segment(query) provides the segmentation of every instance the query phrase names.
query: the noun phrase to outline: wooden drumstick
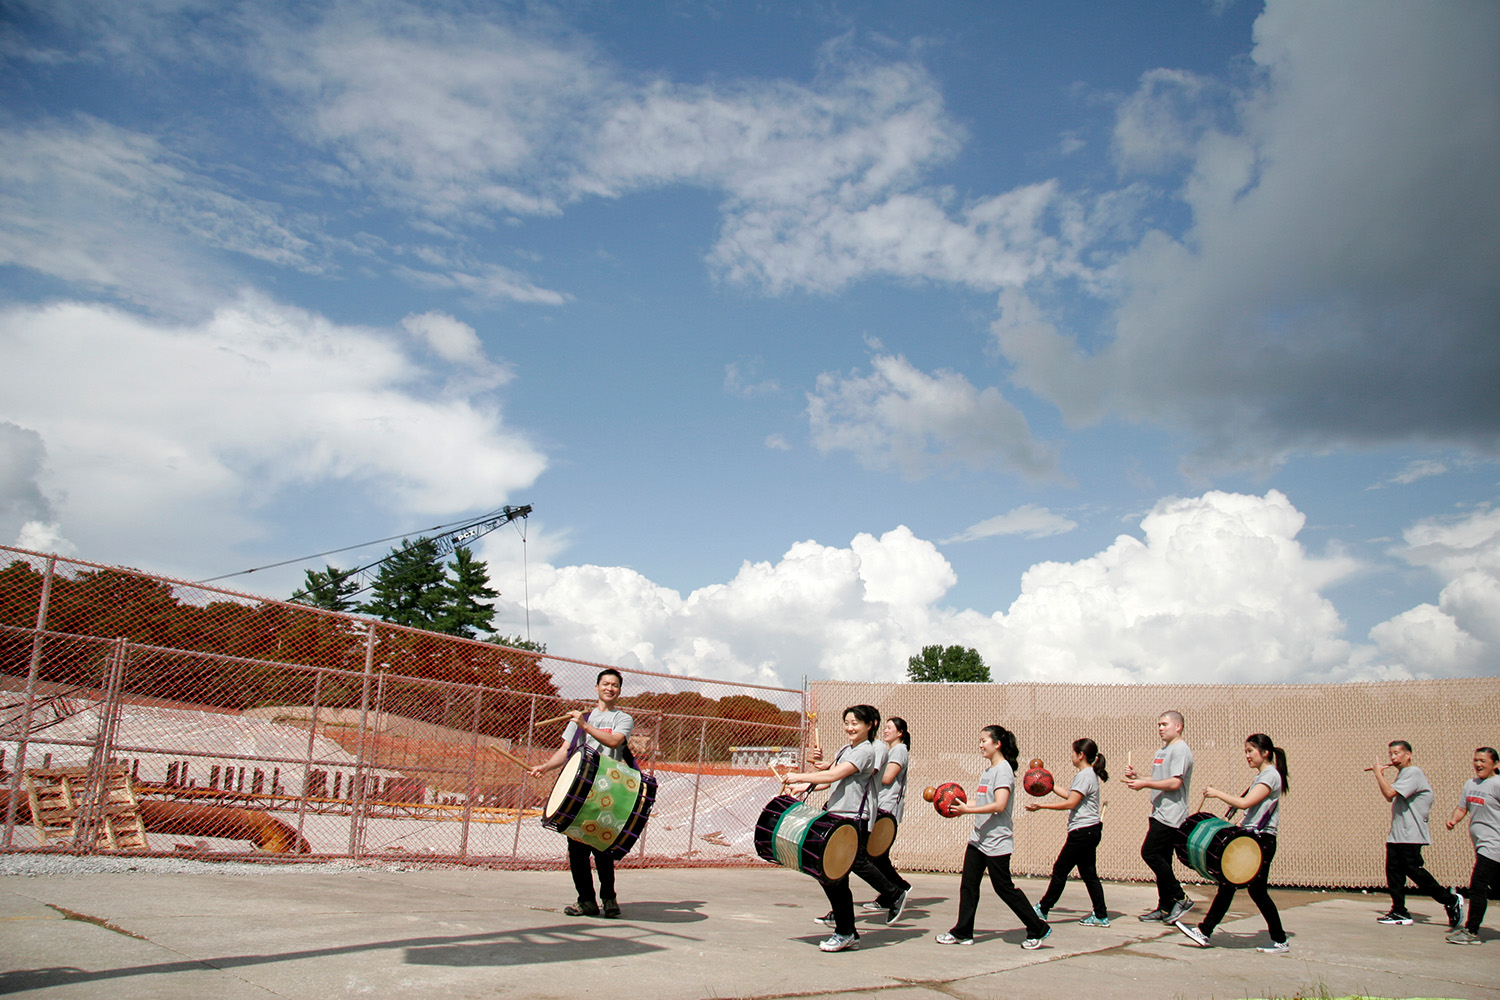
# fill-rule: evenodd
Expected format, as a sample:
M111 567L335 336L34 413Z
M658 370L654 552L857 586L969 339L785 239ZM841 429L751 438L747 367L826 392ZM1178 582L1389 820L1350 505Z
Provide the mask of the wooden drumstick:
M808 715L812 729L813 747L819 757L822 755L818 731L816 725L818 712L810 712Z
M492 747L496 752L518 766L529 771L532 766L514 755L503 749L498 747Z

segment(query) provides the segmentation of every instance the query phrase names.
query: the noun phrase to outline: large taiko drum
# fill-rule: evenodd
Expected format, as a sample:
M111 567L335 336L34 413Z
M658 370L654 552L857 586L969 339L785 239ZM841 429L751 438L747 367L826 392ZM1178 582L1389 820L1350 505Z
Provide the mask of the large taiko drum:
M896 837L899 826L898 821L889 811L881 810L878 814L867 840L867 854L871 857L882 857L888 853Z
M1206 812L1191 814L1179 829L1179 839L1176 845L1176 852L1180 860L1205 878L1217 882L1241 886L1252 880L1260 869L1262 860L1261 843L1253 831L1227 822Z
M542 814L543 825L581 843L619 858L627 854L645 828L656 793L656 779L612 757L603 757L592 747L584 746L569 756L559 773Z
M756 825L754 840L757 853L764 860L811 875L823 882L834 882L846 876L852 868L859 846L858 828L854 820L828 813L790 796L783 795L772 799L763 810Z

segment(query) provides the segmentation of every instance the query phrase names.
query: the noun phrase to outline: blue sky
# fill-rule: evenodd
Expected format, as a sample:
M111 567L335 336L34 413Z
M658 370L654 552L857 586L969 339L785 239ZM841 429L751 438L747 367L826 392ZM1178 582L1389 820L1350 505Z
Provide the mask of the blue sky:
M1491 3L791 4L16 2L0 13L0 349L8 376L0 407L0 539L196 580L520 503L534 505L524 537L504 528L478 546L502 592L498 624L566 656L792 686L806 677L893 679L925 643L976 645L1000 678L1064 680L1281 680L1497 674L1500 648L1500 392L1500 198L1491 175L1500 150L1500 9ZM228 580L231 587L284 596L301 578L297 567Z

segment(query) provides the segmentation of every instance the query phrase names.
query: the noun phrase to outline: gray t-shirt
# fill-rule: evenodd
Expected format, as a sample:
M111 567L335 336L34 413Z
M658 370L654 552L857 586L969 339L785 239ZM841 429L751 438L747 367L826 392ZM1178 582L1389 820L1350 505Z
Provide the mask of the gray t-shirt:
M866 820L866 825L872 825L877 811L878 795L873 786L884 744L877 740L863 742L854 746L844 745L835 757L834 764L851 763L857 768L854 773L835 782L832 787L825 808L827 812L857 819L862 813Z
M1012 811L1014 804L1014 771L1004 759L981 774L973 805L989 805L996 801L998 791L1005 790L1011 793L1003 811L996 813L973 815L974 827L969 843L975 845L984 855L993 857L1012 853L1014 848Z
M1477 854L1500 863L1500 773L1483 780L1475 778L1467 781L1464 787L1462 807L1469 813L1469 831Z
M614 733L624 733L627 742L634 725L632 716L620 709L605 711L596 708L589 713L586 720L592 727ZM622 743L618 748L609 748L590 735L584 734L584 743L597 751L603 756L609 756L616 759L623 759L626 743ZM579 729L571 720L565 728L563 735L563 743L568 746Z
M1391 782L1397 794L1391 803L1392 814L1391 827L1386 842L1406 844L1431 844L1428 819L1434 798L1433 790L1423 771L1414 764L1400 770L1395 780Z
M1068 832L1100 824L1101 820L1100 807L1100 785L1097 774L1091 766L1086 766L1077 772L1070 789L1081 793L1083 797L1076 807L1070 808L1067 828Z
M907 779L909 760L909 750L903 742L897 742L890 750L886 765L880 769L881 781L890 764L900 764L900 771L891 784L881 786L879 797L879 808L891 814L900 823L904 808L904 795Z
M1188 816L1191 775L1193 767L1193 755L1185 741L1179 739L1161 748L1154 757L1151 775L1152 781L1178 777L1182 779L1180 787L1174 791L1155 789L1150 790L1152 809L1151 817L1170 827L1179 828Z
M1257 784L1266 785L1270 791L1266 798L1246 811L1239 824L1241 827L1258 830L1267 834L1274 835L1278 832L1279 801L1282 791L1282 779L1278 769L1274 766L1261 769L1250 790Z

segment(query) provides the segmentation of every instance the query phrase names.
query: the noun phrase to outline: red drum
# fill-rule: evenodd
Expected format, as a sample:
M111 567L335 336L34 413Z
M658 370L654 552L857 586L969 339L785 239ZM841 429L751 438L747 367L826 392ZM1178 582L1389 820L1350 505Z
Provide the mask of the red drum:
M1054 780L1052 774L1045 769L1043 761L1039 758L1030 760L1030 768L1024 775L1022 783L1026 791L1033 796L1039 797L1052 793L1054 786Z

